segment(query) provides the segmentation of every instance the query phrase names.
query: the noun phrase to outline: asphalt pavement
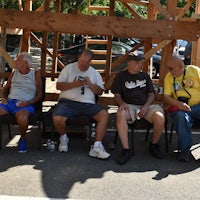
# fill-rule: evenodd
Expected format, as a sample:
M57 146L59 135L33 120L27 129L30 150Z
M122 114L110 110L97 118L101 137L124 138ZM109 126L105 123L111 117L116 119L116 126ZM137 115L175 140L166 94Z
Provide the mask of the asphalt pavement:
M37 127L31 127L27 136L28 144L28 152L23 154L17 153L17 142L19 138L17 127L12 126L13 139L9 140L6 127L4 127L3 140L3 150L0 151L0 178L1 182L0 189L0 199L10 200L27 199L31 200L48 199L85 199L98 200L103 199L107 200L118 199L122 200L137 199L145 200L154 199L175 200L200 199L199 191L200 185L200 135L198 131L193 134L194 145L192 152L193 158L187 163L177 161L176 144L176 135L174 134L172 143L170 146L169 154L165 152L164 141L164 137L161 138L161 149L166 157L162 160L158 160L149 155L148 148L149 141L145 141L145 132L137 132L135 136L135 154L128 163L122 166L115 162L120 150L120 142L118 141L114 149L111 149L115 135L114 124L109 127L104 143L106 150L112 154L108 160L99 160L88 156L89 144L85 137L80 133L70 133L69 153L60 153L56 150L52 152L46 149L46 145L47 139L52 136L50 127L45 136L42 140L42 148L38 150L39 133ZM56 133L53 137L55 142L59 141Z

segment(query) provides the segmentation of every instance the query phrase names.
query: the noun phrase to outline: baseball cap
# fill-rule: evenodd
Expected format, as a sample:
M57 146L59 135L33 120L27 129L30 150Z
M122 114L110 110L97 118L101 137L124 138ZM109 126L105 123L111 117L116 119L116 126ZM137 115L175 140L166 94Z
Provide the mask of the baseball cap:
M126 60L131 61L131 60L138 61L142 61L140 60L144 59L142 55L136 55L132 53L131 52L128 56L128 59Z

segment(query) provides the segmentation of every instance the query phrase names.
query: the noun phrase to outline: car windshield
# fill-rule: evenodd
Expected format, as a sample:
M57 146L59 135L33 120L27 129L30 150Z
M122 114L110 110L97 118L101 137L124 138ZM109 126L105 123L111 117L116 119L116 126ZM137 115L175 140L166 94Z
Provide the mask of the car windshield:
M125 47L114 44L112 46L112 54L125 54L127 51Z
M178 48L183 47L185 47L187 45L187 41L183 40L177 40L176 45Z

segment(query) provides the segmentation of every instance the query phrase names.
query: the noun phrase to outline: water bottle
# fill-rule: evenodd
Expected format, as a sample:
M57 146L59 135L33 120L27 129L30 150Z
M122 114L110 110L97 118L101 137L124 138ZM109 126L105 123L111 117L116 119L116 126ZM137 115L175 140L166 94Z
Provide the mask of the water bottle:
M50 146L50 151L54 151L55 149L55 145L54 141L51 141Z
M96 124L94 123L92 123L92 127L91 138L95 138L96 136L95 128Z
M51 140L49 138L47 141L47 149L50 150L51 148Z

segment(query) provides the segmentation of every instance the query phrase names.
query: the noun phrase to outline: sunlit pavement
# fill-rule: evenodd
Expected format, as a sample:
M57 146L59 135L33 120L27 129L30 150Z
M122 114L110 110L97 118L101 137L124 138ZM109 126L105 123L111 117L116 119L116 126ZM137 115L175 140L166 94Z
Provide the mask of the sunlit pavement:
M60 153L56 150L51 153L46 147L46 142L51 133L47 133L46 138L43 138L43 144L41 150L38 150L39 133L36 127L32 127L27 136L28 148L28 152L23 154L17 153L17 142L19 138L17 127L12 127L13 139L9 140L6 134L7 130L5 126L3 141L4 148L0 153L0 178L1 182L0 189L0 199L18 199L22 200L25 199L36 200L45 198L48 199L91 199L93 200L104 199L108 200L113 199L145 199L171 199L175 200L180 199L199 199L200 169L200 136L198 132L193 135L194 142L193 151L192 150L193 157L189 163L184 163L177 161L176 153L172 152L176 149L176 135L173 136L173 142L170 146L170 152L166 154L164 146L164 137L161 138L161 149L166 157L162 160L158 160L152 157L148 151L148 141L144 141L145 136L145 132L137 132L135 138L135 154L126 165L121 166L116 163L116 158L119 153L120 147L119 139L114 150L109 148L112 146L115 133L112 129L113 123L105 138L104 143L107 150L111 155L110 159L106 160L95 159L88 156L89 146L88 141L80 134L70 134L69 152L65 153ZM55 134L54 140L58 143L58 138Z
M28 148L28 152L23 154L17 153L17 144L19 137L17 127L13 126L12 129L13 136L12 140L8 140L8 134L7 127L4 127L3 136L3 150L0 151L0 199L3 200L61 200L65 199L110 200L131 200L135 199L147 200L151 199L156 200L171 200L200 199L199 193L200 179L200 134L197 130L193 135L192 157L189 163L185 163L177 161L176 144L177 139L174 133L173 140L169 147L169 153L165 153L164 142L164 136L161 138L160 145L165 158L161 161L151 157L148 151L148 146L151 136L148 139L148 141L144 141L145 133L139 130L135 136L135 154L126 165L121 166L116 163L116 159L120 151L120 143L118 139L117 145L113 147L116 125L115 112L115 108L109 108L111 119L108 127L108 131L104 141L105 148L111 155L108 160L99 160L88 156L89 148L89 142L80 134L70 134L69 151L66 153L60 153L56 150L51 153L46 147L47 140L52 134L51 123L47 114L47 131L46 136L42 141L42 148L38 150L39 134L37 127L31 127L27 136ZM54 92L58 92L55 88L55 83L47 79L47 91ZM49 104L53 105L56 102L45 102L47 113ZM56 143L58 142L58 136L55 134L53 138Z

